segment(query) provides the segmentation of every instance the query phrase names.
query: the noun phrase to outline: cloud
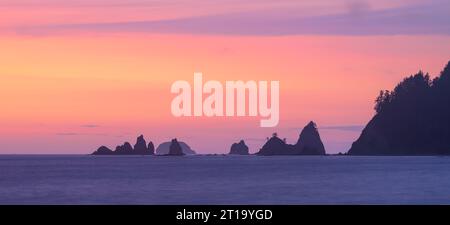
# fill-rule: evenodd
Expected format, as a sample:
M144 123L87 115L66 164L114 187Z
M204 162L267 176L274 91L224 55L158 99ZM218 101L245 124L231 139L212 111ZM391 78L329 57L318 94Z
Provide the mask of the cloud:
M43 35L60 32L62 33L79 31L86 32L132 32L157 33L227 35L266 35L270 36L277 35L425 35L429 34L442 35L450 35L450 3L442 1L436 1L425 4L404 6L384 9L372 9L367 3L348 4L346 12L315 16L304 16L292 9L280 9L268 11L252 11L214 15L201 16L186 18L164 20L103 23L69 24L62 24L45 26L23 27L17 29L17 33L36 35Z
M96 128L100 127L100 125L94 124L83 124L85 125L81 125L81 127L86 128Z
M57 0L24 0L20 1L16 0L12 0L10 1L0 2L0 7L34 7L38 8L49 7L127 7L131 6L140 7L160 7L169 6L182 3L178 1L156 0L129 0L125 1L121 0L63 0L65 1Z
M69 132L62 132L60 133L56 133L57 136L72 136L81 135L79 133Z
M347 10L349 15L356 15L356 16L365 14L371 10L371 6L368 2L364 1L358 1L354 2L348 2L346 5Z
M60 136L77 136L86 135L93 136L91 135L98 136L113 136L115 135L111 135L106 133L85 133L69 132L58 132L60 133L56 133L55 135Z

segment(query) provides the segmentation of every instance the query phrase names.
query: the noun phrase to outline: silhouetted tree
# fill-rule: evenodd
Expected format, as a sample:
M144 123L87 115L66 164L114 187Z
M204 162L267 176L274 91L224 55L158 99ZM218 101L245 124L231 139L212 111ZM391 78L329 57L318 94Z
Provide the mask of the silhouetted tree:
M421 71L404 79L391 91L381 91L375 101L375 108L376 114L368 124L357 141L352 146L349 152L351 154L450 154L450 61L440 75L431 81L429 74L425 74Z

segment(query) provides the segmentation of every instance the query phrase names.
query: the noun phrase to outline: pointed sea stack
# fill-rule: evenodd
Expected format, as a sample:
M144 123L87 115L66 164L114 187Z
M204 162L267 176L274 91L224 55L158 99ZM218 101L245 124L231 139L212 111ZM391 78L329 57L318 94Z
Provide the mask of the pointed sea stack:
M147 148L147 151L149 155L153 155L155 154L155 150L153 142L150 141Z
M304 127L300 134L298 141L294 146L295 154L308 155L324 155L326 154L325 149L320 137L316 124L312 121L311 121Z
M182 148L178 142L177 139L172 139L171 144L170 146L168 155L173 156L181 156L186 155L183 152Z
M148 148L146 142L143 135L141 135L137 138L136 143L134 146L134 151L133 153L137 155L152 155L154 154L154 150L153 143L150 142Z
M233 143L230 150L230 155L249 155L249 149L248 147L242 139L239 143Z
M143 135L141 135L137 138L136 143L134 146L134 153L137 154L142 154L142 155L146 153L147 151L147 145Z

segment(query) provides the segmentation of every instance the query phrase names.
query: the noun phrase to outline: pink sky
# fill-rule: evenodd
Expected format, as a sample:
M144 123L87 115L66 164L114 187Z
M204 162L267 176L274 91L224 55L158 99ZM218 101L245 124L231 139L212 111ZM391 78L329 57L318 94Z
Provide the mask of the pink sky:
M0 105L0 153L90 153L102 144L112 148L125 141L133 142L140 133L157 144L178 137L200 153L225 153L232 143L244 138L254 153L264 142L265 138L275 131L291 143L296 141L301 128L312 119L316 122L328 153L345 152L358 136L361 128L372 117L374 100L380 89L391 89L404 77L421 69L436 76L450 58L449 18L441 11L448 12L449 4L443 1L307 1L300 3L296 1L217 1L206 3L195 1L59 1L53 0L31 1L7 1L0 2ZM259 128L259 118L174 118L170 111L170 102L174 96L170 92L170 86L176 79L192 82L193 72L202 72L205 80L280 80L280 125L274 128ZM411 15L420 15L424 22L412 20Z

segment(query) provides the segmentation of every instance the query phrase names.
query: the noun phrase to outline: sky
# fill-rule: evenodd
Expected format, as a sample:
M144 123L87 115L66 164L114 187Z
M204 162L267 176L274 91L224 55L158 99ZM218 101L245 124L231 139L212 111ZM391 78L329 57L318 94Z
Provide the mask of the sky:
M311 120L316 122L328 153L346 152L374 113L374 101L380 90L391 89L403 78L422 70L435 77L450 59L450 2L441 0L427 1L416 0L316 1L261 0L257 1L227 0L202 1L192 0L64 0L0 0L0 154L86 154L103 145L113 148L127 140L133 144L137 136L142 134L157 145L175 137L186 142L199 153L227 153L232 143L244 139L252 152L256 152L274 131L291 143L295 143L302 128ZM203 72L203 80L257 80L280 80L280 124L272 128L259 128L259 118L204 118L174 118L170 110L170 103L175 96L170 93L171 84L179 79L193 83L193 72Z

